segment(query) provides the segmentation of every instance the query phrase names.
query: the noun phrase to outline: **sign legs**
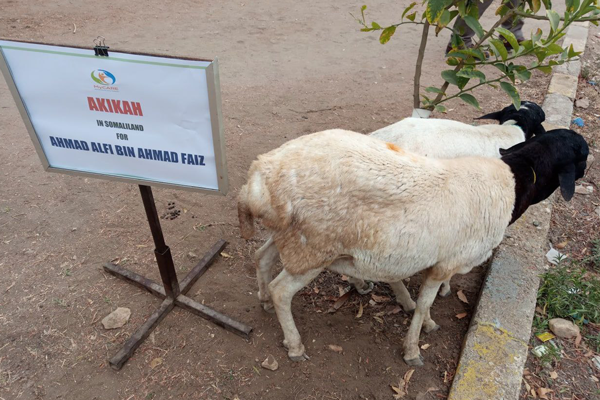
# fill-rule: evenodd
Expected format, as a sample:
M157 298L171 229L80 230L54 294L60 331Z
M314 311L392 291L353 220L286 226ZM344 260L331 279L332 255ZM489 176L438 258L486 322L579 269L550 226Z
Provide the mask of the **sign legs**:
M113 369L119 370L158 324L175 306L179 306L220 326L244 338L248 338L252 328L242 323L236 321L193 300L185 295L199 278L204 274L216 257L226 245L225 240L219 240L188 274L181 282L178 281L170 249L165 243L151 188L144 185L139 185L140 191L155 245L155 254L163 286L151 280L117 265L108 263L104 265L104 270L118 278L126 281L148 291L158 297L164 299L159 308L155 310L145 323L127 340L120 351L108 361Z

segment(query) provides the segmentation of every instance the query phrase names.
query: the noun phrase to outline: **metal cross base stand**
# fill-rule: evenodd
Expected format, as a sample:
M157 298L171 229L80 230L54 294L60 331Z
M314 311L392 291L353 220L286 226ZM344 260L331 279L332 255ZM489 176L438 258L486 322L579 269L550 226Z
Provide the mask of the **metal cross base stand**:
M224 328L244 338L248 338L252 328L234 320L193 300L185 295L194 284L206 271L216 256L227 245L224 240L218 241L181 282L178 282L170 249L165 243L151 188L144 185L139 185L140 190L148 220L155 244L155 254L163 285L163 287L151 280L119 266L108 263L104 265L104 271L148 291L158 297L164 299L159 308L155 310L145 323L137 329L125 343L122 349L108 361L114 370L119 370L158 324L175 306L179 306Z

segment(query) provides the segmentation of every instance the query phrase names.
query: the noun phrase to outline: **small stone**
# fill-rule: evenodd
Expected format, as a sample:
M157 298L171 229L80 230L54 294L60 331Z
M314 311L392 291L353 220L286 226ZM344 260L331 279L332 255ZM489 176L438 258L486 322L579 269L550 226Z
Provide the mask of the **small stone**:
M592 360L596 369L600 371L600 356L596 355L595 355Z
M274 358L272 355L268 355L268 357L262 362L261 366L266 369L273 371L276 371L278 368L278 363Z
M590 103L588 99L586 98L580 98L582 99L577 99L575 103L576 107L584 109L586 109L589 107Z
M549 327L552 332L557 336L561 338L570 338L577 337L580 333L579 327L574 324L570 321L560 318L555 318L550 320L549 321Z
M119 307L114 311L105 317L101 322L105 329L114 329L119 328L125 325L128 321L130 317L131 313L130 309L128 308Z
M335 345L331 345L331 343L328 347L330 350L338 353L342 353L343 352L343 348L341 346Z
M559 243L555 245L555 248L560 250L565 248L567 246L568 242L567 240L564 241Z
M188 255L189 258L192 259L198 258L198 255L193 252L189 252Z
M540 225L541 224L537 221L533 221L533 225L536 227L539 227Z
M593 194L594 190L595 189L591 186L586 186L588 187L581 185L577 185L575 188L575 193L583 195L588 195Z

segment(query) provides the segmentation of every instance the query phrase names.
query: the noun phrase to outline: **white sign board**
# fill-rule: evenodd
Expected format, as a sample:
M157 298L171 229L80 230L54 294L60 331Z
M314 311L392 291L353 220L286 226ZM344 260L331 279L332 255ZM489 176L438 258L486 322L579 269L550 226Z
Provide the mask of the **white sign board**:
M160 185L223 194L227 193L227 176L221 118L217 62L123 53L109 50L109 57L95 56L93 49L85 49L0 40L0 67L14 96L44 166L49 171L80 174L101 178L121 180L147 185Z

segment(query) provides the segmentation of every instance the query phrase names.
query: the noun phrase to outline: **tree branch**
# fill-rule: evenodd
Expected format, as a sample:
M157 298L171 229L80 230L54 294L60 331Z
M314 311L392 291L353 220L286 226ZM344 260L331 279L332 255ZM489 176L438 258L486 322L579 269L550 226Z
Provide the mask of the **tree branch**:
M477 48L494 33L495 29L507 20L514 15L514 9L508 12L490 28L490 29L476 44L473 48ZM428 106L428 110L433 110L434 106L440 103L450 83L445 81L441 88L441 93L438 94L434 100L432 105ZM462 59L457 66L454 71L457 72L461 70L465 63Z
M544 16L540 16L532 14L529 14L521 11L515 10L514 13L516 15L524 18L528 18L538 20L544 20L549 21L548 17ZM594 21L600 21L600 17L582 17L584 18L575 19L570 22ZM564 21L566 20L562 17L561 16L560 21Z
M415 71L414 82L413 105L414 108L420 108L420 80L424 55L427 42L429 29L430 25L427 19L424 24L421 39Z

